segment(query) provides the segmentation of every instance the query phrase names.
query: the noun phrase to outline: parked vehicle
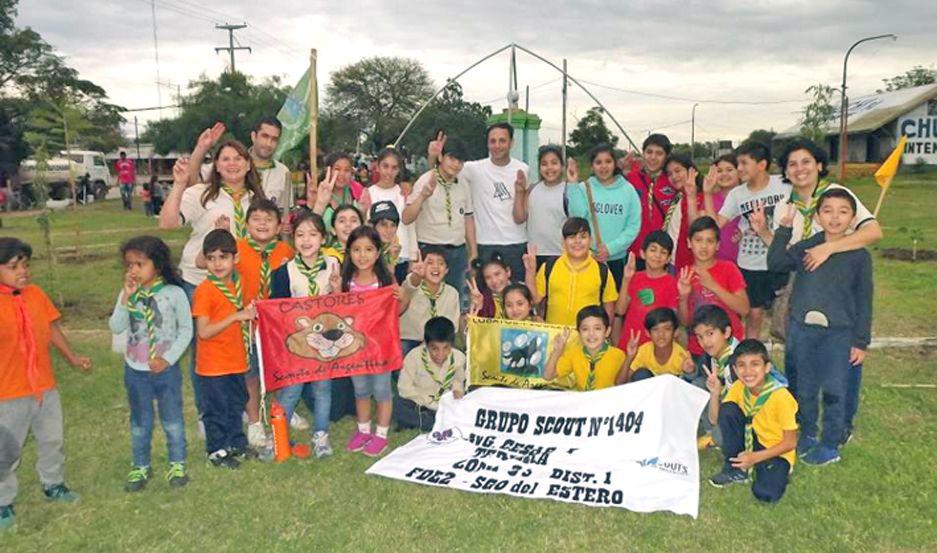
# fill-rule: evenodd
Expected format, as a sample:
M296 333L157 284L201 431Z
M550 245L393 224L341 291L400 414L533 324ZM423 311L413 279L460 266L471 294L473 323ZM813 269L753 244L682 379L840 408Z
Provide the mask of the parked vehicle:
M69 169L77 187L79 179L86 178L90 185L91 192L96 200L102 200L106 198L108 191L114 184L114 180L111 175L102 152L81 150L74 150L67 153L62 151L58 157L49 159L43 177L48 186L50 199L59 200L66 198L70 195L69 186ZM36 170L37 162L33 159L27 159L20 164L19 171L20 182L24 185L32 185L36 179Z

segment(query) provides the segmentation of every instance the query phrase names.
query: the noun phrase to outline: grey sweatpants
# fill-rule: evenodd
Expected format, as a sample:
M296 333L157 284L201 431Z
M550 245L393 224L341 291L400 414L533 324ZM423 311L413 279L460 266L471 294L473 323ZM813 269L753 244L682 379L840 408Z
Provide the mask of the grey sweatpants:
M10 400L0 400L0 507L12 504L17 494L18 486L16 473L22 454L22 450L29 432L31 429L37 448L37 460L36 467L41 484L46 487L64 483L63 419L59 392L54 388L43 394L42 402L37 402L33 396L23 397Z

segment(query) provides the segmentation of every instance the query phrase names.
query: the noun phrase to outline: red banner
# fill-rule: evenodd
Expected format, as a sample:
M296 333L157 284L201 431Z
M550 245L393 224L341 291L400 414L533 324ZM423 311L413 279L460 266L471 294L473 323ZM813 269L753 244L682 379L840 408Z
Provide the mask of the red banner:
M376 374L401 369L402 362L397 301L390 286L375 290L302 298L267 300L257 302L261 365L266 391L272 391L299 383L364 374Z

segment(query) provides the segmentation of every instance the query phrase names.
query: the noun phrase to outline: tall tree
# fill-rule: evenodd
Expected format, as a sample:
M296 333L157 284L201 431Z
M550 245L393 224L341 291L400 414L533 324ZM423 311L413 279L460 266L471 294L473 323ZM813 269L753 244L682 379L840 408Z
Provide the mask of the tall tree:
M588 110L585 116L579 120L576 127L569 135L569 145L572 155L581 155L586 153L598 144L609 144L616 147L619 138L613 135L605 123L603 116L604 110L597 106Z
M487 147L485 133L488 118L492 115L491 108L474 102L470 103L464 100L462 87L453 80L443 92L421 115L408 132L402 143L407 151L418 155L424 153L428 142L435 136L437 130L443 129L449 136L460 137L469 147L469 153L474 160L487 156Z
M413 114L433 93L432 82L426 69L416 60L398 57L370 57L334 72L326 89L325 109L332 115L348 119L357 129L368 137L369 150L375 151L393 141Z
M887 79L882 79L886 86L884 90L880 89L876 92L892 91L919 86L937 83L937 70L932 67L926 68L923 66L918 65L900 75Z

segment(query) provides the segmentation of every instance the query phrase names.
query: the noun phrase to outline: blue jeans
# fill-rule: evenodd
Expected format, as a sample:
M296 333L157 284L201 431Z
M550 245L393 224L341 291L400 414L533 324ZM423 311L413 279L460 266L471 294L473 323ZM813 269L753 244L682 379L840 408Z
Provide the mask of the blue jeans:
M773 457L754 465L754 481L752 487L753 495L759 500L765 502L776 502L781 499L787 487L790 468L789 462L781 457ZM721 403L718 419L718 426L722 439L720 444L725 458L724 469L729 470L733 469L731 460L745 450L745 417L738 405L733 402ZM758 436L753 432L753 451L759 451L766 448L760 443Z
M220 449L231 450L243 450L247 448L248 442L243 430L242 417L248 396L243 373L217 376L196 375L200 382L205 410L203 414L206 436L206 452L210 454Z
M785 370L795 375L795 397L798 401L802 435L818 437L819 401L823 403L821 444L825 447L837 449L843 433L845 418L845 403L849 371L854 370L848 362L852 339L851 329L833 329L814 326L791 320L788 332L785 357Z
M154 422L154 399L158 408L160 421L166 437L169 462L184 462L186 458L186 444L183 412L181 371L178 364L173 364L160 373L134 370L125 364L124 371L124 381L130 408L130 416L133 465L138 467L151 466L151 445Z
M354 391L355 399L362 399L372 397L379 403L383 403L391 401L392 397L391 380L391 372L351 376Z
M191 357L189 374L193 391L193 395L198 417L201 421L203 413L203 406L200 382L195 374L196 362L197 332L198 331L194 331L190 346ZM198 286L183 280L182 284L190 305L192 305L194 292Z
M460 298L460 305L463 312L467 311L470 298L466 285L466 273L468 269L468 258L466 245L456 246L458 247L434 245L422 242L417 243L421 250L430 245L440 247L443 251L448 270L445 281L452 286L458 291Z
M123 207L128 210L132 209L132 202L133 184L127 183L129 184L120 184L119 189L122 201Z
M277 399L285 411L286 421L290 420L301 397L314 418L314 432L328 432L330 419L332 386L330 379L298 384L280 389L277 393Z
M854 419L857 413L861 386L862 374L862 364L850 366L847 382L847 388L844 405L845 416L844 417L844 429L852 429L854 425Z

